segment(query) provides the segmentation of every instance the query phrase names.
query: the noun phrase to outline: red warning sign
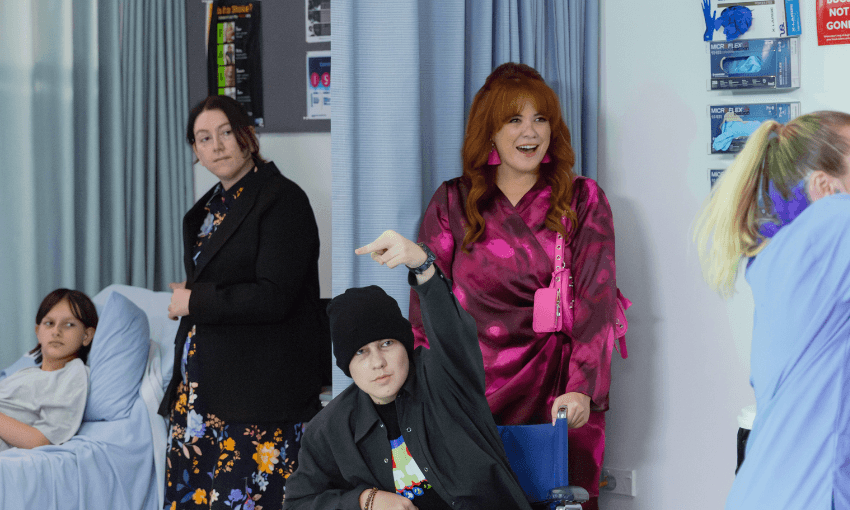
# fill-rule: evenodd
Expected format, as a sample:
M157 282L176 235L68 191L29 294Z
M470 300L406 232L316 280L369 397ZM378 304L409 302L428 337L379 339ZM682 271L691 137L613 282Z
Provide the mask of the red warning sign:
M850 44L850 0L817 0L817 23L818 45Z

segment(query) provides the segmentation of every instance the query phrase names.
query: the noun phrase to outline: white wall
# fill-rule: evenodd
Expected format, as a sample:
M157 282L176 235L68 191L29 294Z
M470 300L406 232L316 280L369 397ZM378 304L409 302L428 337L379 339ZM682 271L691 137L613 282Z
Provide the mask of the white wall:
M783 94L735 94L706 91L709 59L702 37L704 27L700 2L693 0L652 5L628 0L601 0L601 102L599 182L608 195L615 217L619 287L636 304L628 311L630 359L614 361L605 464L610 467L637 470L637 497L603 495L600 502L604 510L721 509L735 475L737 414L754 400L749 383L748 356L752 299L744 293L728 304L712 294L702 280L695 248L690 240L691 222L709 191L708 167L725 168L732 159L707 154L709 135L707 104L801 100L803 113L823 109L850 111L850 94L846 93L850 75L850 46L817 47L814 2L801 1L802 88Z
M332 296L331 274L331 135L327 133L309 133L287 134L258 134L262 156L266 159L274 162L284 175L299 185L307 194L317 220L321 243L319 264L321 297L328 298ZM195 164L195 201L214 185L218 180L200 164Z

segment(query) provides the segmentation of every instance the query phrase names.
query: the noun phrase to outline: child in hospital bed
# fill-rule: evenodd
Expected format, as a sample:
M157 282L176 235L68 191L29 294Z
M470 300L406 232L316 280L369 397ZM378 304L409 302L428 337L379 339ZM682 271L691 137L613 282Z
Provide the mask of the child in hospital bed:
M70 439L77 431L82 421L87 398L89 370L85 363L98 322L97 312L91 300L82 292L66 289L57 289L46 296L38 309L35 328L38 344L30 353L36 355L35 361L42 365L22 369L0 381L0 452L13 447L30 448L50 444L60 444Z

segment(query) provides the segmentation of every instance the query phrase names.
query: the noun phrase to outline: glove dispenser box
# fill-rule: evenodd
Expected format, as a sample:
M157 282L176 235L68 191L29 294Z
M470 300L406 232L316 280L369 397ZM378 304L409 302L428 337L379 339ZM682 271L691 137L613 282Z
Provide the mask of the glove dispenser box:
M736 153L741 151L749 136L765 121L774 120L783 124L800 115L801 111L801 106L799 102L789 102L787 103L772 103L713 105L708 107L711 129L710 154L719 154Z
M797 38L775 38L771 39L738 40L726 42L709 42L710 62L710 71L709 90L788 90L800 87L800 59L799 42Z
M702 0L702 8L705 24L704 41L730 41L738 39L753 39L800 36L801 30L799 0Z

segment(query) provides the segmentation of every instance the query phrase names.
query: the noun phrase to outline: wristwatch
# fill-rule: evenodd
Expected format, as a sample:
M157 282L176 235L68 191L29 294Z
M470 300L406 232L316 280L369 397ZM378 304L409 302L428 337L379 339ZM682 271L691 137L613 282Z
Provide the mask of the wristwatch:
M424 251L426 255L426 259L424 263L418 267L414 268L409 268L410 272L416 275L419 275L423 273L433 264L436 259L435 255L423 242L418 242L417 245Z

